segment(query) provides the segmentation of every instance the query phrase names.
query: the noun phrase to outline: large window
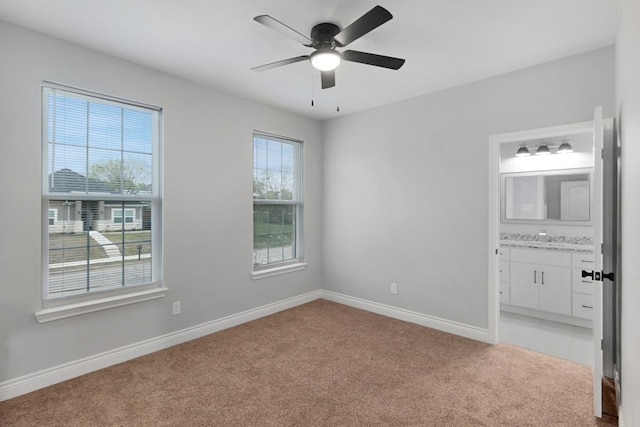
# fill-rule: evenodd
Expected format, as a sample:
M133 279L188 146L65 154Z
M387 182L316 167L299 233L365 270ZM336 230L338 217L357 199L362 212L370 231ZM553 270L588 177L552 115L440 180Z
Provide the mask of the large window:
M45 300L84 295L101 291L137 288L142 285L155 286L160 281L160 218L161 175L159 158L160 146L160 109L59 87L43 87L43 263L46 267L44 273L43 296Z
M254 251L254 271L284 265L298 263L302 261L302 165L302 142L256 133L253 139L253 229Z

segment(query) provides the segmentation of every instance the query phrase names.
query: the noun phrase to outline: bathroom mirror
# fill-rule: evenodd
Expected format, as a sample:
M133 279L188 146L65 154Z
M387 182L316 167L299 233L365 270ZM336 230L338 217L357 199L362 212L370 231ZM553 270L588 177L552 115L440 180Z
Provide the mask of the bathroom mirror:
M501 189L502 221L518 223L524 222L569 224L573 222L582 225L591 221L591 169L575 169L573 170L554 170L538 172L514 173L506 173L501 175Z

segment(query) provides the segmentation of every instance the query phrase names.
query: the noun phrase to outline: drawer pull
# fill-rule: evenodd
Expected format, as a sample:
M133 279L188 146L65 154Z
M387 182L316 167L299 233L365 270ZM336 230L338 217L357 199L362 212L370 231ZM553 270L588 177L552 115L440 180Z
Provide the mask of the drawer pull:
M593 309L593 306L588 306L583 304L582 307L584 308Z
M591 284L594 282L587 280L583 280L580 282L585 283Z

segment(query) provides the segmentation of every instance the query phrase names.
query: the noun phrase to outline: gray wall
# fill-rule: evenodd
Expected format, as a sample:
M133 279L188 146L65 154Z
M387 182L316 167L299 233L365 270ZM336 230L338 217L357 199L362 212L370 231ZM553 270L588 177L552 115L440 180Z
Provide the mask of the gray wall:
M323 124L234 97L218 91L0 22L0 148L0 223L5 225L0 242L0 382L7 380L321 288L480 327L487 327L488 138L491 134L590 120L595 105L603 105L605 116L614 115L614 48L603 49L346 117ZM34 312L40 309L40 80L49 80L164 107L165 201L165 283L171 290L167 298L42 324L35 322ZM256 129L303 139L306 144L306 271L251 282L251 132ZM638 216L640 207L633 183L640 181L640 172L632 165L640 156L640 146L631 142L640 138L639 33L631 18L640 12L632 0L625 0L617 62L619 116L623 117L625 215L625 233L639 234ZM635 355L639 354L638 321L639 287L626 286L624 298L623 387L627 425L640 424L640 409L630 403L640 400L640 373ZM624 278L629 283L639 282L634 259L640 258L640 242L626 238ZM171 316L171 301L181 300L183 315ZM399 283L399 295L389 295L389 282Z
M326 122L324 126L324 255L323 284L325 289L480 328L488 328L488 247L489 135L592 120L595 106L603 105L605 117L614 115L614 47L609 47L549 63ZM390 282L398 282L398 295L390 295Z
M0 22L0 94L0 211L2 228L0 246L0 382L64 363L179 330L321 288L321 156L321 123L254 103L162 73ZM41 237L40 198L41 184L40 87L43 79L160 106L164 108L164 284L171 289L166 298L42 324L36 322L33 314L41 308ZM304 140L306 153L305 257L309 264L307 270L252 282L252 133L255 129ZM182 315L171 316L171 302L181 300Z
M620 23L616 48L616 94L618 122L620 127L620 138L622 153L621 177L622 227L622 307L621 372L622 382L621 403L622 409L621 418L626 426L640 426L640 335L640 270L637 263L640 258L640 200L639 194L640 170L637 165L640 161L640 2L633 0L621 0Z

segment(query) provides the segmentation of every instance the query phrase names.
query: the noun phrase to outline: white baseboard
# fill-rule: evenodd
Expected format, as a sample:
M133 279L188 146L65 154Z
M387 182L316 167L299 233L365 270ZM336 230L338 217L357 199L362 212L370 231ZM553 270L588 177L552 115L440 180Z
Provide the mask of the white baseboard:
M84 358L63 364L0 383L0 401L9 399L67 380L192 340L300 305L322 298L349 306L469 338L484 342L491 343L491 338L488 330L467 325L387 305L329 291L318 290L214 320L206 323Z
M88 357L60 365L0 383L0 401L12 398L64 381L148 354L164 349L266 316L318 299L322 297L322 291L318 290L235 314L171 333Z
M322 298L335 302L361 309L393 318L428 327L483 342L489 343L493 343L489 330L436 317L371 301L329 291L322 291Z

